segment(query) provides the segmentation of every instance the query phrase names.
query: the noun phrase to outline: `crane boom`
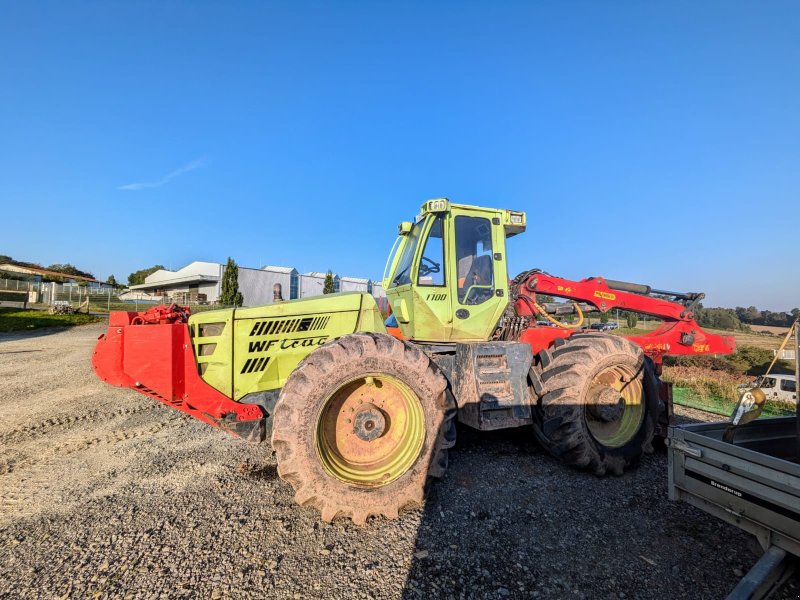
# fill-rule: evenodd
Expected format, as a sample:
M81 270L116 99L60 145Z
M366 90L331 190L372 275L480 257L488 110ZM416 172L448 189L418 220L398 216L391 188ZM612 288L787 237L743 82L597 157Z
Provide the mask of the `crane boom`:
M536 294L552 296L582 303L604 313L616 308L659 318L664 322L650 333L625 337L642 347L643 351L659 366L664 355L715 354L729 354L735 351L735 343L732 336L723 336L705 331L694 319L694 309L704 295L700 293L685 293L656 290L646 285L608 280L602 277L591 277L578 281L574 281L554 276L539 270L531 270L514 279L515 308L518 315L533 316L540 312L541 305L536 302ZM571 332L565 330L562 336L551 328L531 327L521 333L520 339L545 349L557 337L567 337Z

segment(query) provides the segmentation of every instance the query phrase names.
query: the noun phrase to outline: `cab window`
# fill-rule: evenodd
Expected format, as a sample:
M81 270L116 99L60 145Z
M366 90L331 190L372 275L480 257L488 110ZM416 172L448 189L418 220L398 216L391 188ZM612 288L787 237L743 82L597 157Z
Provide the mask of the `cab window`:
M418 269L418 285L423 286L445 286L444 251L444 244L442 218L437 216L432 225L421 256Z
M424 223L424 221L420 221L414 225L405 240L402 250L390 287L395 287L411 283L411 268L414 255L418 245Z
M461 304L468 305L478 305L488 300L494 295L492 233L490 222L487 218L463 216L456 216L455 221L455 235L458 287L458 299Z
M763 389L769 389L774 388L776 384L776 380L773 378L767 377L762 380L760 387Z

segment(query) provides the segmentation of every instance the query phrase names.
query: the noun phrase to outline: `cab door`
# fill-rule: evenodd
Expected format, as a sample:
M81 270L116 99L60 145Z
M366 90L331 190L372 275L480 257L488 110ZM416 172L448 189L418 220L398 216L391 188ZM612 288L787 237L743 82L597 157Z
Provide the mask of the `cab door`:
M453 319L451 341L484 341L489 339L508 304L508 280L505 257L505 233L501 223L499 213L492 211L475 211L454 209L449 217L452 221L450 229L452 235L450 267L454 275L451 279L450 287L453 300Z
M413 298L413 339L424 341L449 341L451 333L453 319L451 297L448 286L450 275L446 259L447 237L448 228L447 224L449 217L445 212L429 218L423 236L415 263L414 274L416 283Z

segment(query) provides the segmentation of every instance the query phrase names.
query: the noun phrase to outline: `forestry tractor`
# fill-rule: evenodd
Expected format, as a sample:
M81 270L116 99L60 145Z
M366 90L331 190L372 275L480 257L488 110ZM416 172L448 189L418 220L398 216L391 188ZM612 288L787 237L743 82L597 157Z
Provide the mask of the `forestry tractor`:
M385 269L383 284L394 319L388 328L371 294L342 293L251 307L193 313L177 305L155 307L145 312L111 312L107 333L100 338L93 355L94 370L107 383L130 388L253 443L270 440L276 455L279 476L293 486L297 503L317 508L325 521L345 516L362 525L371 514L394 519L405 506L422 503L428 480L442 476L456 436L456 421L481 431L528 426L540 444L560 462L598 474L618 474L637 463L657 432L665 433L671 409L671 387L658 379L664 355L733 353L734 339L705 332L693 319L693 310L704 294L671 292L595 276L573 282L534 268L508 280L506 239L526 231L525 212L469 206L438 198L425 202L414 222L403 222ZM607 313L615 308L660 318L662 324L650 332L626 337L582 328L586 312Z

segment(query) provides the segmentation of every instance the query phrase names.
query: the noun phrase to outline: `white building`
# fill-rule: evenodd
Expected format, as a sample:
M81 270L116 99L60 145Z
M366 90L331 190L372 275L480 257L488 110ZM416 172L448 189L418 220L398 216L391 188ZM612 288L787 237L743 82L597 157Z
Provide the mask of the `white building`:
M371 284L371 294L376 298L385 298L386 296L382 283L378 281L372 281Z
M311 272L300 275L300 298L322 295L323 294L325 278L327 274L323 272ZM338 275L333 274L334 286L334 291L338 293L340 284L340 279Z
M271 285L280 284L281 288L281 295L284 300L290 300L299 298L299 287L300 283L298 271L292 267L270 266L265 266L260 270L267 274L266 278L271 281Z
M193 302L216 302L220 296L221 283L224 266L218 263L196 261L176 271L161 269L146 277L143 284L130 286L130 290L143 292L153 297L159 297L168 296L176 301Z
M369 279L342 276L339 280L339 291L344 292L362 292L371 293L372 283Z
M127 295L132 298L193 303L214 303L219 301L225 264L196 261L176 271L161 269L146 277L143 284L130 286ZM294 267L266 266L258 270L239 266L238 271L238 285L246 306L257 306L272 303L276 284L280 285L282 300L288 300L323 295L326 272L311 272L300 275ZM380 284L365 278L341 277L334 274L334 291L339 292L361 292L370 293L377 298L386 297Z

